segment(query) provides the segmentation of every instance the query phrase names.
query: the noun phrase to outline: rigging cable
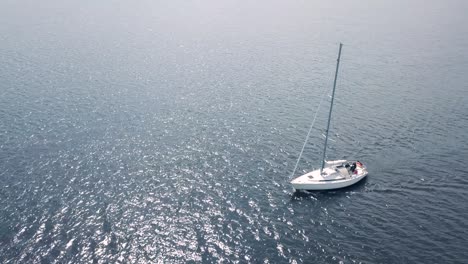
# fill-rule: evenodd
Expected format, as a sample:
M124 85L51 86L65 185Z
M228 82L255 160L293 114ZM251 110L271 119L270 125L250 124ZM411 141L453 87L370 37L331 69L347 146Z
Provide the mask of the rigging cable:
M290 178L292 178L294 175L298 166L300 160L302 156L304 150L309 138L311 132L313 127L316 120L317 115L324 98L327 93L325 92L326 90L324 86L323 91L322 97L317 108L316 112L315 112L313 120L311 124L308 132L304 143L301 150L298 158L293 171Z

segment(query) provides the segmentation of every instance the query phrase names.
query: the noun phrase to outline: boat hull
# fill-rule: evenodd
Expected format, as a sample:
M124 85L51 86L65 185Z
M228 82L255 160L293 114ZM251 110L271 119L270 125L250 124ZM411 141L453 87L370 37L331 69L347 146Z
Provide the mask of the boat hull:
M362 163L358 162L359 164L355 170L349 171L344 165L353 163L352 161L340 160L327 163L329 167L325 167L323 171L315 170L298 177L291 181L293 188L297 190L330 190L344 188L355 184L365 178L368 173L367 168Z
M291 182L292 185L295 190L331 190L343 188L353 185L365 178L367 176L367 172L365 175L363 175L353 178L350 179L340 180L332 182L321 182L319 183L315 182L316 183L299 182L297 183Z

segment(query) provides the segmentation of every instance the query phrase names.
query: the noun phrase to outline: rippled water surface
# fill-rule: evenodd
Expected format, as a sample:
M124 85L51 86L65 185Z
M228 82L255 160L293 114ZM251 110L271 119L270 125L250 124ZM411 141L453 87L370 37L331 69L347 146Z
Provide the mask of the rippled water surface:
M466 263L468 259L468 190L468 31L465 1L163 1L11 1L0 1L0 263L196 263ZM289 181L302 144L323 93L330 93L339 41L345 43L336 96L328 159L355 158L363 161L371 172L366 180L349 188L330 192L294 193ZM296 175L318 167L320 162L329 97L325 98Z

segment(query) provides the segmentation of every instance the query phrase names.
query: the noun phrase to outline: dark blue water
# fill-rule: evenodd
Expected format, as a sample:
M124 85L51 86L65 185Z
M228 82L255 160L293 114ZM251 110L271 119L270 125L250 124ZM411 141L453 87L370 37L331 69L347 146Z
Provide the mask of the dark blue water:
M185 262L290 263L464 263L468 262L468 169L468 22L466 1L141 1L3 1L0 5L0 263L181 263ZM328 192L294 193L288 181L323 92L330 93L339 41L344 45L333 115L329 159L356 158L368 165L369 178L351 188ZM326 96L296 176L319 166L328 106Z

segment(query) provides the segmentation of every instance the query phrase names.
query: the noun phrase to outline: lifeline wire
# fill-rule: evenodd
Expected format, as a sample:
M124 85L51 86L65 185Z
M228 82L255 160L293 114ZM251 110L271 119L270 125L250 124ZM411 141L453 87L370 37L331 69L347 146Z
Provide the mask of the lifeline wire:
M324 92L318 106L312 122L307 135L305 141L303 145L299 156L294 169L292 173L290 178L292 178L293 177L295 173L300 160L304 150L309 138L311 132L313 127L319 110L324 98L326 94L325 89L327 87L324 87Z

